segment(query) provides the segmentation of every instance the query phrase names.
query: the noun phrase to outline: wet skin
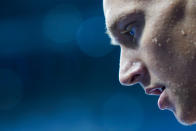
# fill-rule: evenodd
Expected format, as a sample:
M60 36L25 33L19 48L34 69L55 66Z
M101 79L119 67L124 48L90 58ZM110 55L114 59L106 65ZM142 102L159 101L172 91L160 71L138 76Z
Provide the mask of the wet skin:
M196 1L194 0L119 0L104 0L104 9L107 31L111 38L112 44L120 46L121 50L120 62L119 79L122 84L128 86L136 83L140 83L148 95L160 95L158 103L160 109L167 109L173 112L179 122L185 125L196 124Z

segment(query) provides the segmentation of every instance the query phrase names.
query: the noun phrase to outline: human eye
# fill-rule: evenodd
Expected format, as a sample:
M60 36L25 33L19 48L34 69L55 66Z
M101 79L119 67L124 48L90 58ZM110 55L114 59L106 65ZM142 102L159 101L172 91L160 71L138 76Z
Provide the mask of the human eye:
M133 13L126 15L121 18L115 22L114 23L109 29L111 33L110 33L115 42L119 44L119 45L126 46L131 48L135 48L139 47L140 40L142 36L143 31L145 23L145 18L143 13L138 12L137 14Z
M128 24L123 31L119 32L123 35L125 35L129 37L132 42L135 42L137 30L136 22L131 22L133 23Z

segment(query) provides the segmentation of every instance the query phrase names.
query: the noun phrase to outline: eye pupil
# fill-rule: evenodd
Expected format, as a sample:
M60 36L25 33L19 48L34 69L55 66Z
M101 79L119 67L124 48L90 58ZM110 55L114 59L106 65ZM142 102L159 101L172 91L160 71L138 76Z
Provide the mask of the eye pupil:
M127 29L119 33L124 34L129 34L133 40L135 37L136 31L136 27L132 24L131 24L126 28Z
M129 34L132 36L134 36L136 31L134 27L130 30Z

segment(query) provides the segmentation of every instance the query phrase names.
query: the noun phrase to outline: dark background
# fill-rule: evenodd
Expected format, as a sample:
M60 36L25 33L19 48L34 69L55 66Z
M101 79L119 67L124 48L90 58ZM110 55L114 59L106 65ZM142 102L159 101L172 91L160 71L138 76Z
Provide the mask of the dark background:
M157 97L146 96L142 88L138 85L130 87L124 87L119 84L118 79L119 57L120 51L119 47L111 47L109 39L105 33L105 29L103 12L101 0L6 0L0 2L0 131L155 131L176 130L180 131L187 130L196 131L196 126L186 127L179 124L171 112L165 111L160 111L157 106Z

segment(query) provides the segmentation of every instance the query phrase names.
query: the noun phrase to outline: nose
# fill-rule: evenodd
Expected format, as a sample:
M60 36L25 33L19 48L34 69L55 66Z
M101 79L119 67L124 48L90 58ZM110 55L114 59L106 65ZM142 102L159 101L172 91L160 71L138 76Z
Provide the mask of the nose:
M123 85L129 86L134 84L139 83L145 86L147 83L149 79L149 75L146 67L141 61L135 61L135 62L123 64L120 65L119 78L120 83Z

